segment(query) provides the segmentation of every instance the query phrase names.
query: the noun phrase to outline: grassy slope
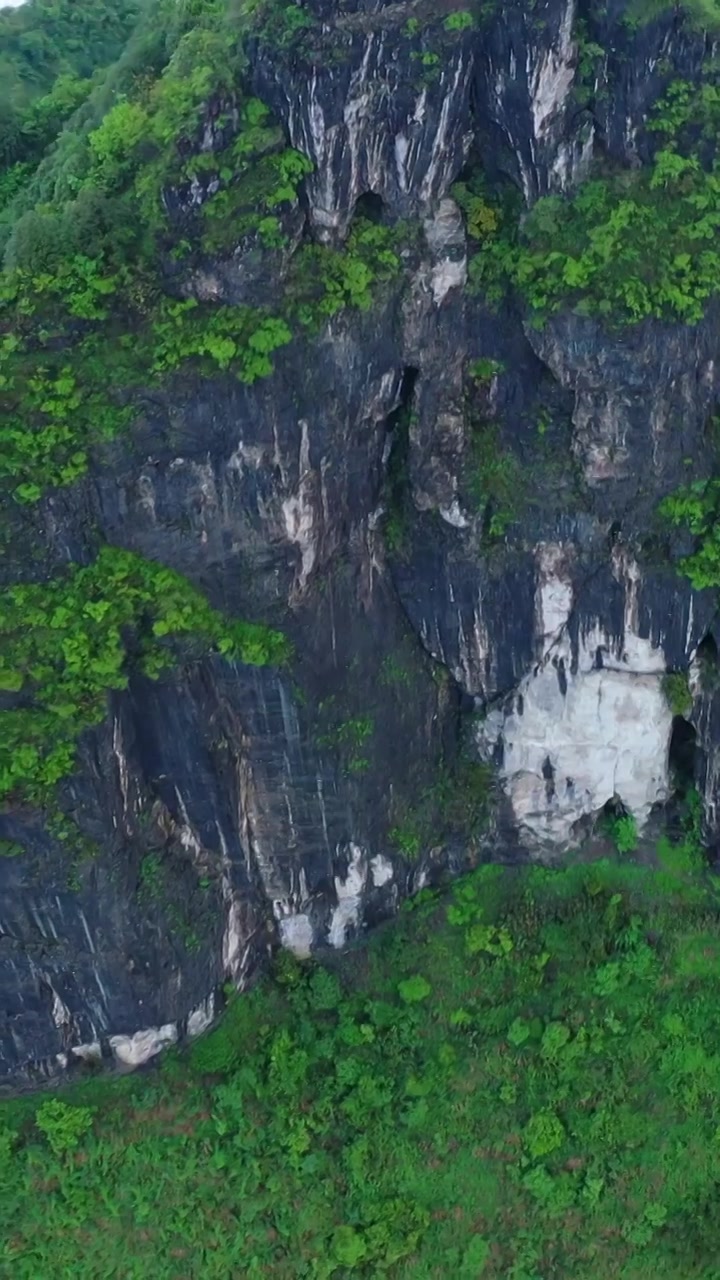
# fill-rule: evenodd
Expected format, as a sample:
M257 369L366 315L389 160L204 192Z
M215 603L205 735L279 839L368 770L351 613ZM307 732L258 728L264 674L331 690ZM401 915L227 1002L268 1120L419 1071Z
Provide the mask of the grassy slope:
M95 1082L65 1095L71 1104L95 1106L91 1131L66 1151L54 1155L32 1121L38 1098L3 1105L0 1117L16 1134L2 1169L0 1273L22 1280L125 1278L332 1277L467 1278L635 1280L660 1274L672 1280L720 1277L720 1229L714 1207L720 1175L720 1036L718 907L681 875L597 864L567 872L480 870L442 899L426 896L333 969L301 968L284 956L274 978L233 1003L220 1028L149 1077Z

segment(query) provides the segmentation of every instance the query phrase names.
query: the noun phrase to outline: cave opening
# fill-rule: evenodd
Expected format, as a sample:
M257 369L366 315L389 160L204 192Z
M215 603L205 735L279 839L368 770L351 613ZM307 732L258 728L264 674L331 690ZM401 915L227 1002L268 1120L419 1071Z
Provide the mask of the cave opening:
M674 795L679 799L684 798L694 787L697 774L697 737L695 727L681 715L673 717L669 750L669 765Z
M372 191L368 191L359 196L354 209L354 216L379 225L385 221L385 205L381 196Z
M385 470L385 515L384 529L386 546L389 551L399 551L406 543L411 508L409 479L410 423L419 371L416 367L408 366L403 370L396 406L386 418L383 463Z
M600 811L600 821L605 824L624 818L628 817L629 812L622 800L620 796L616 793L607 800Z
M404 434L402 429L408 427L419 372L418 368L411 366L406 366L403 371L398 394L397 404L387 417L386 422L386 433L389 437L399 429L398 435Z
M695 652L695 661L698 668L701 688L705 693L714 692L720 683L720 671L718 649L717 643L712 633L708 632L700 641Z

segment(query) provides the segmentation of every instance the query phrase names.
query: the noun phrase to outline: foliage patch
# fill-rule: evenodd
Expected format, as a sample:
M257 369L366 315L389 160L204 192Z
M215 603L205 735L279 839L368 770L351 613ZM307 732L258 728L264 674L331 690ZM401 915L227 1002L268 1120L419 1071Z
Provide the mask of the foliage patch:
M66 575L46 583L11 586L0 601L0 689L5 691L7 707L0 711L0 797L43 803L57 782L72 771L79 734L105 717L107 690L125 688L133 669L154 679L178 658L169 638L184 638L186 660L210 649L251 664L283 662L289 652L284 637L264 627L223 618L179 573L127 551L105 546L91 565L71 568Z
M549 1276L707 1280L714 1274L720 1241L713 1207L720 1170L716 1092L720 1031L716 994L720 965L718 894L713 884L681 862L660 870L602 862L563 870L482 868L456 884L446 898L425 890L358 955L328 969L281 955L273 978L230 1002L223 1022L185 1055L172 1052L159 1073L131 1081L96 1081L57 1099L0 1104L0 1267L22 1280L68 1271L83 1280L121 1268L127 1276L273 1277L279 1280L362 1278L528 1280Z
M469 270L471 286L485 293L489 301L497 303L511 285L520 294L538 323L568 305L579 315L597 314L611 324L635 323L651 316L695 324L702 318L707 301L717 293L720 262L716 241L720 218L720 170L715 146L720 118L720 87L716 69L709 67L701 84L675 81L655 109L647 126L661 141L651 165L638 170L619 170L590 177L571 197L553 195L540 198L522 220L519 200L508 192L501 201L489 194L481 177L454 189L466 215L468 233L476 248Z

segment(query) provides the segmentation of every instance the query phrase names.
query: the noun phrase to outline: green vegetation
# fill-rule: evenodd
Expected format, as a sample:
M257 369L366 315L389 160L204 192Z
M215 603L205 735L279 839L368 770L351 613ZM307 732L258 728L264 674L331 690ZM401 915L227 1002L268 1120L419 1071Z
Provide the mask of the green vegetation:
M483 357L475 360L470 363L468 367L468 374L470 378L480 383L487 383L504 370L505 367L503 363L492 358Z
M13 117L0 148L0 396L0 482L17 503L36 503L53 487L70 485L86 472L93 452L131 425L151 387L183 373L233 376L248 385L273 373L273 355L298 333L314 331L344 308L369 309L375 288L400 272L399 244L409 233L357 219L344 252L308 243L295 252L289 265L277 255L287 248L283 218L297 207L299 186L311 167L307 158L287 147L266 106L244 90L244 55L234 6L220 0L149 0L137 11L127 3L104 22L92 3L79 22L64 0L31 0L20 14L7 15L8 28L20 32L7 57L27 57L9 88ZM154 676L178 656L163 637L172 632L197 652L209 648L252 662L276 661L287 652L281 638L264 629L226 622L173 572L105 547L92 567L76 568L49 584L10 586L0 606L0 625L5 641L0 668L10 707L0 713L0 794L11 800L46 804L56 782L73 768L78 736L104 715L107 689L124 688L132 668ZM267 307L196 301L186 283L214 255L227 255L247 240L254 254L269 254L268 273L282 276L277 313ZM45 38L27 35L38 17L57 35L51 58ZM113 66L90 76L87 58L109 61L120 54ZM368 762L354 744L348 768L362 772ZM268 14L252 16L247 5L247 31L261 27ZM285 31L302 25L286 15Z
M443 764L434 783L420 792L413 805L397 815L397 819L389 834L390 843L410 861L416 860L421 853L455 836L474 842L486 827L490 813L494 776L492 767L484 763L462 757L451 764Z
M573 32L578 48L578 60L573 87L573 96L580 106L589 105L595 95L595 88L597 76L605 55L605 50L598 44L589 38L586 23L581 19L575 19Z
M56 1157L77 1149L82 1138L92 1127L92 1110L87 1107L71 1107L58 1098L48 1098L38 1109L35 1119L35 1123L38 1129L45 1137L51 1150Z
M342 720L334 724L318 737L318 745L338 754L343 760L349 773L354 774L366 773L370 766L370 741L376 729L373 716L363 715ZM318 708L322 716L335 714L337 710L334 699L328 699Z
M66 1273L83 1280L120 1271L130 1280L241 1276L283 1280L359 1278L525 1280L568 1275L580 1280L714 1280L720 1248L715 1202L720 1170L716 1093L720 1032L716 993L720 970L719 906L715 887L668 842L668 865L658 870L603 862L560 871L483 867L454 886L447 898L425 890L359 954L327 969L280 955L273 978L231 1002L222 1024L185 1054L170 1053L158 1074L121 1081L94 1080L50 1101L27 1097L0 1106L0 1270L23 1280Z
M674 672L665 674L662 681L663 692L669 707L673 715L685 717L689 716L692 711L693 701L688 682L687 672Z
M459 190L470 236L478 248L470 264L470 283L496 304L511 285L519 291L538 324L561 308L571 306L576 314L597 314L612 324L634 323L648 317L673 319L692 324L701 320L706 302L719 291L720 265L716 234L720 223L720 168L715 146L720 120L720 84L717 71L709 67L701 85L673 82L647 125L660 136L661 145L651 166L640 170L613 172L587 180L570 199L552 195L538 200L520 225L520 206L511 193L494 201L479 178Z
M697 481L664 499L659 508L660 515L673 526L687 529L696 539L696 549L680 561L680 567L696 590L720 587L720 480L711 479L703 481Z
M15 482L15 497L23 502L37 501L47 486L69 484L86 470L90 448L123 430L133 418L132 392L195 363L205 373L228 372L247 385L273 372L272 354L292 339L291 327L311 329L347 306L365 310L372 304L372 286L397 274L401 262L394 248L397 232L359 220L353 228L345 252L310 245L296 256L285 294L286 319L259 308L175 300L157 294L150 281L134 279L126 267L110 275L102 273L102 260L77 253L58 275L33 276L19 270L6 280L5 307L13 316L13 330L0 345L0 385L8 408L0 432L0 473ZM76 331L80 320L85 334L69 349L57 339ZM65 314L50 322L58 295L62 295ZM139 309L134 315L125 304L137 296ZM115 301L124 308L122 316L111 309Z
M373 287L399 273L398 242L408 233L357 220L344 252L308 244L295 254L279 290L280 315L263 306L232 306L182 297L181 285L209 256L228 253L249 237L260 251L272 254L286 246L282 217L297 204L299 185L311 167L308 159L286 146L265 105L243 91L243 55L231 12L222 0L168 8L169 0L156 0L143 10L145 26L164 17L170 25L162 58L147 32L127 66L121 60L107 83L98 83L57 144L30 174L28 156L0 155L0 193L8 197L0 222L5 268L0 278L0 318L5 336L0 347L0 388L4 397L0 474L11 481L17 501L36 501L47 487L70 484L87 469L89 451L130 424L146 386L196 365L205 373L228 372L248 384L273 372L273 354L299 332L320 324L345 307L369 308ZM23 137L34 137L35 159L56 134L58 111L64 120L80 103L87 88L60 76L48 96L31 106L55 124L24 127Z
M395 654L389 654L384 658L379 674L380 682L387 687L408 688L413 684L414 674L410 656L406 659ZM414 652L411 657L417 664L417 656Z
M475 20L471 12L464 10L456 10L448 15L445 19L443 25L446 31L451 32L457 32L469 29L475 25Z
M70 568L67 573L46 583L10 586L0 603L0 688L15 695L11 708L0 711L0 797L44 804L58 781L72 771L78 739L83 730L103 720L108 690L125 688L133 669L155 679L179 657L169 640L183 637L185 661L209 649L251 664L279 663L289 655L286 639L262 626L225 620L182 576L159 564L148 562L129 552L105 546L91 565Z
M499 429L495 424L485 423L473 429L469 444L468 458L464 480L470 497L482 517L486 537L492 542L502 539L518 515L523 498L523 470L519 459L511 450L502 448L499 439Z
M677 13L677 8L666 0L630 0L622 20L630 27L641 27L664 16L668 17ZM720 27L720 5L717 0L686 0L680 9L686 15L690 25L704 31L716 32Z
M262 103L235 92L241 59L229 25L224 25L225 5L207 3L190 22L192 5L185 8L186 29L176 23L169 56L159 72L130 78L125 95L116 91L114 104L88 111L94 127L79 127L40 165L37 176L12 199L6 211L5 271L0 280L0 311L6 336L0 351L0 381L6 404L2 428L2 474L15 481L15 496L22 501L36 500L47 486L71 483L86 467L90 447L118 433L133 417L132 392L191 361L232 372L248 384L272 371L271 353L291 339L288 323L262 308L202 305L167 294L163 274L168 257L181 252L192 260L218 246L218 224L234 223L239 239L248 226L247 208L253 209L253 224L268 235L275 210L293 202L308 161L285 148ZM169 214L166 193L175 190L180 200L192 183L215 183L199 214L178 218ZM226 149L200 150L210 110L218 138L233 134Z
M390 454L387 463L385 492L384 496L385 512L383 523L383 535L386 548L391 555L403 557L407 551L409 530L414 508L412 499L409 472L410 444L410 429L416 419L409 396L407 403L401 404L396 412L396 419L393 429Z
M202 944L191 909L172 900L172 884L166 863L158 852L152 852L145 855L140 864L138 886L138 899L142 902L154 904L162 910L175 939L180 940L189 953L199 952ZM198 886L202 889L207 889L211 882L207 880L198 881ZM197 900L195 906L197 911Z
M0 118L8 129L12 109L46 91L63 75L88 77L115 59L122 51L139 15L139 0L117 0L110 10L101 0L87 0L79 7L70 0L28 0L20 8L0 10Z
M620 813L609 815L606 819L606 826L608 834L620 855L631 853L636 849L638 842L638 835L636 821L632 814Z

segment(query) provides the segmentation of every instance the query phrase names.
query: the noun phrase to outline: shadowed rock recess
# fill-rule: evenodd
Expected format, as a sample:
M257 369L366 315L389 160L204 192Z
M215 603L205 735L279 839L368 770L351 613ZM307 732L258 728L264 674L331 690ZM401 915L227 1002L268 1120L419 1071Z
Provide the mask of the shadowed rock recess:
M44 808L9 795L0 822L0 1067L9 1088L99 1060L134 1066L211 1024L229 983L246 988L278 942L304 957L320 947L343 947L421 887L484 859L560 858L575 850L610 801L634 816L640 834L674 797L670 748L678 713L667 696L667 673L686 673L690 780L703 796L706 843L712 848L720 825L720 702L706 668L717 665L715 589L695 589L679 564L694 540L658 517L661 501L712 470L720 316L712 298L698 324L651 316L621 328L572 304L533 321L519 292L494 301L472 281L473 246L460 188L480 172L493 191L514 191L526 208L550 194L569 196L598 165L635 172L651 162L659 140L646 128L648 113L674 80L700 84L713 39L678 11L630 23L623 3L576 8L572 0L460 10L449 5L314 0L280 39L270 21L247 37L241 84L223 88L223 129L213 95L190 141L206 159L233 139L233 92L265 102L286 143L313 164L278 212L284 243L268 248L244 230L233 244L230 208L221 249L164 269L173 296L283 313L295 259L310 245L341 254L359 222L391 232L398 268L371 286L371 299L292 329L292 339L273 353L271 373L252 382L189 364L148 384L134 418L109 443L93 444L86 473L23 504L5 487L6 581L36 581L111 544L181 573L225 617L248 618L286 633L293 651L285 665L256 667L218 653L186 656L155 678L130 668L127 687L109 690L105 720L82 733L73 770L56 788L65 834ZM186 219L218 190L206 163L189 189L165 189L162 200L181 241Z

